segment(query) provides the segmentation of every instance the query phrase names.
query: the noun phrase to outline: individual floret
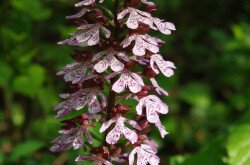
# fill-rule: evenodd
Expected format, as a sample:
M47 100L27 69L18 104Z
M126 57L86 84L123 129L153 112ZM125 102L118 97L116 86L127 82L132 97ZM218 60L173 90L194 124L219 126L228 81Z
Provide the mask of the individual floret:
M141 130L141 128L135 121L131 120L121 117L117 117L112 119L111 119L103 124L100 130L101 133L108 129L111 125L112 123L116 122L115 126L107 135L106 139L107 143L112 144L116 144L122 134L133 144L137 141L138 137L138 136L135 131L132 130L125 126L125 122L126 122L138 130Z
M142 79L138 74L132 72L128 72L126 73L122 73L119 79L113 84L112 89L114 91L117 93L120 93L124 91L127 86L132 93L136 93L140 92L142 88L144 85L144 83Z
M79 27L78 28L79 31L73 34L71 38L61 41L57 44L61 44L76 45L81 47L92 46L98 44L100 40L100 28L104 34L106 38L109 38L111 34L111 32L103 26L101 24L97 23L95 24L91 24L83 25Z
M141 146L137 147L136 146L130 154L129 157L129 165L134 165L134 157L136 153L137 155L137 164L140 165L149 165L147 164L154 165L159 165L160 161L159 157L157 156L155 151L151 149L151 147L145 144L141 144Z

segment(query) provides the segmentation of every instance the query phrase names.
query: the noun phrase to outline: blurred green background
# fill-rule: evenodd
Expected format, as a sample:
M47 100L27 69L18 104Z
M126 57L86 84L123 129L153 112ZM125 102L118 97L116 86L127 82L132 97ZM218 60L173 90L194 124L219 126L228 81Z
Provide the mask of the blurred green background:
M169 91L170 97L165 100L170 108L170 113L161 119L170 133L163 141L155 129L151 136L160 144L161 165L221 165L225 164L234 165L250 165L250 47L250 0L158 0L159 8L157 15L176 24L177 30L170 37L155 33L159 37L167 41L161 52L167 60L173 61L177 67L175 76L169 79L161 77L157 80ZM53 106L60 101L57 95L65 90L63 79L56 76L56 72L71 60L69 55L73 50L69 47L56 45L57 41L68 37L68 33L75 31L72 25L64 17L78 11L72 5L77 1L69 0L1 0L0 5L0 133L0 164L7 165L11 164L30 165L55 165L72 164L79 151L73 151L57 154L52 154L48 151L49 143L57 134L60 124L54 117Z

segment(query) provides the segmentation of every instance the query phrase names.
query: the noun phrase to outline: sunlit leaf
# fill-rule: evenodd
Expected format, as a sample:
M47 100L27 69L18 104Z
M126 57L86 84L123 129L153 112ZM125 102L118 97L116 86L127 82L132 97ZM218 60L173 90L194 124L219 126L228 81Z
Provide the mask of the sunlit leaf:
M241 125L234 127L231 131L228 141L227 146L228 156L228 160L230 165L249 165L250 163L250 124L244 124L246 125Z
M180 97L186 102L194 106L196 106L200 108L205 108L209 106L211 102L211 99L209 87L207 85L196 82L193 82L188 84L182 89L181 90Z
M17 126L21 126L23 123L25 119L24 120L24 116L23 112L24 112L21 106L17 104L16 104L12 106L12 119L13 123Z

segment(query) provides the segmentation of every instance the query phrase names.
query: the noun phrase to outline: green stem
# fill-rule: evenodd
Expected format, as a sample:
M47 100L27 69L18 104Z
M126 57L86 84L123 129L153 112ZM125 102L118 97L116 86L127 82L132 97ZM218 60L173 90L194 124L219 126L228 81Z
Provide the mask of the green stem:
M113 79L110 79L110 85L109 94L107 110L106 119L107 122L110 118L110 114L112 110L112 109L115 105L115 101L116 95L114 91L113 92L112 87L116 79L115 78L111 78ZM120 27L119 22L117 18L119 4L119 0L114 0L114 18L115 28L114 37L117 43L118 41L119 43L119 35ZM106 130L104 138L105 137L106 139L107 134L109 131L110 130ZM105 142L104 142L105 144L107 143Z
M110 119L110 113L112 109L115 105L115 100L116 96L114 91L112 89L112 85L114 84L115 80L113 77L110 81L110 85L109 94L108 103L107 112L106 121ZM119 33L120 27L119 22L117 18L119 4L119 0L115 0L114 3L114 18L115 28L114 37L116 40L116 42L119 42Z
M114 3L114 16L115 30L115 36L117 43L119 40L119 36L120 26L119 22L117 18L119 5L119 0L115 0Z

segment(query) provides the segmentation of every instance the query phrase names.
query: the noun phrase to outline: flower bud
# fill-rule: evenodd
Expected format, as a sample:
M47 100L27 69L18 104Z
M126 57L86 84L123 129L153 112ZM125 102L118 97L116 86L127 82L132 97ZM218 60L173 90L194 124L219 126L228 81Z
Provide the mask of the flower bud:
M153 71L150 65L148 65L143 71L143 75L146 77L150 78L154 78L157 74Z
M118 104L116 105L115 106L112 110L112 111L110 115L113 116L117 116L126 114L131 108L131 106L127 105Z
M102 145L98 147L94 147L90 152L101 157L105 159L109 159L110 156L108 148Z
M142 34L143 35L148 33L150 29L150 27L149 26L145 24L140 22L138 28L136 29L130 30L129 34Z
M152 14L153 13L156 11L157 7L156 5L150 5L146 7L145 11Z
M136 94L133 95L134 98L136 96L140 99L147 96L152 89L150 86L143 86L141 91Z
M132 70L136 67L137 63L137 62L133 60L129 60L129 61L125 63L125 68L126 66L127 70Z
M89 23L85 20L81 18L78 18L74 19L74 25L78 27L84 25L84 24L88 24Z
M80 90L81 88L82 90L82 83L73 84L69 82L67 83L68 87L70 93L74 93Z
M142 130L140 132L142 135L145 134L149 133L152 129L151 125L150 124L147 119L144 119L140 121L137 123L141 126Z
M95 77L91 79L84 82L83 86L84 88L88 88L99 87L97 88L103 89L104 84L102 79L99 77Z
M105 24L107 23L107 19L102 12L103 11L94 11L96 12L92 13L89 15L88 16L91 21L97 22Z
M141 2L141 0L125 0L124 2L124 6L127 7L132 7L137 8Z
M92 52L88 51L82 51L76 50L74 54L71 55L71 56L75 61L80 62L84 62L92 60L93 54Z
M111 145L111 149L110 153L112 156L113 157L118 157L122 152L122 151L121 147L118 147L114 145Z

